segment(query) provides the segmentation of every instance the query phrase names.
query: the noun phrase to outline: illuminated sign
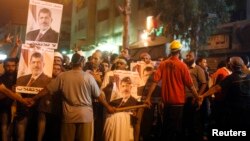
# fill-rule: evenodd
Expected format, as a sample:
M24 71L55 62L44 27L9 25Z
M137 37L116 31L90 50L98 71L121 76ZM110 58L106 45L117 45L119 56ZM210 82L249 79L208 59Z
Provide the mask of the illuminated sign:
M220 49L229 48L229 35L225 34L221 34L219 35L213 35L208 38L207 45L207 49Z

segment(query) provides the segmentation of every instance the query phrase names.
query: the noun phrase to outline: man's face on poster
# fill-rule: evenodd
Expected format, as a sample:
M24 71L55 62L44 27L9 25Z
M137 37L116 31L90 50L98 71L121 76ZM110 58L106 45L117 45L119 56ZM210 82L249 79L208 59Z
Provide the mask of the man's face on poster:
M115 63L115 66L118 71L119 70L126 70L127 64L125 62L127 61L123 60L125 61L119 60Z
M143 55L145 56L142 56L141 60L145 62L147 64L149 64L151 61L151 57L147 55Z
M124 98L128 98L131 94L132 84L130 83L125 82L121 82L120 87L120 91L123 97Z
M30 68L33 76L36 76L40 75L43 71L44 63L43 64L43 59L40 57L32 57L30 63Z
M50 28L52 21L52 19L50 13L46 13L40 12L38 16L38 23L40 27L40 30L46 30Z

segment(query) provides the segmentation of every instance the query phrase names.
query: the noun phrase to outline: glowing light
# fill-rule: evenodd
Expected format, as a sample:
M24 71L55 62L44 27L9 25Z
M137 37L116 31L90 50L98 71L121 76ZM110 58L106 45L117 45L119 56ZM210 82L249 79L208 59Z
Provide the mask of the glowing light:
M63 50L65 51L62 51L62 54L67 54L67 51Z
M146 26L148 31L150 31L153 27L153 16L148 16L146 20Z
M143 40L147 40L148 36L148 33L145 31L143 31L143 32L140 36L141 39Z
M4 54L0 54L0 60L5 60L7 57L8 56Z
M98 49L102 51L106 51L110 52L115 53L119 52L119 47L118 49L119 44L118 46L112 39L108 39L104 42L102 42L98 43L96 50L97 49Z

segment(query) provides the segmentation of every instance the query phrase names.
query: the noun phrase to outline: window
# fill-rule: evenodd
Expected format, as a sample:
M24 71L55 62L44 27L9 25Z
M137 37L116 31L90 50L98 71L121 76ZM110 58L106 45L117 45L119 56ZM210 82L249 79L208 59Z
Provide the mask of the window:
M84 18L82 18L78 20L78 31L81 30L85 29L85 23L86 25Z

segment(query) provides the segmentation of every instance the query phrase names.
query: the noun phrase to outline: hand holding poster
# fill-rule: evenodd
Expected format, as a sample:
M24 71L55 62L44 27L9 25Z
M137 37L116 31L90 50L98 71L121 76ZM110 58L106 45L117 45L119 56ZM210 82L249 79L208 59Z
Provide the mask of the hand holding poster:
M135 106L139 104L138 99L141 99L140 98L137 94L137 87L139 86L140 78L138 72L126 71L120 70L116 70L113 72L114 80L114 84L113 88L116 93L111 93L115 95L111 96L110 105L117 108L121 108L120 110L115 113L111 115L108 115L105 121L104 130L104 135L105 141L114 140L120 141L123 140L134 140L133 131L133 126L131 125L135 124L135 120L136 110L134 109L124 109L122 108L133 106Z
M58 45L60 27L61 23L63 5L59 4L53 3L37 0L30 0L29 3L27 25L27 29L26 34L25 45L22 46L17 79L17 84L16 91L21 93L36 94L45 86L47 85L50 80L52 73L54 54L54 50L50 49L56 49Z
M139 61L137 62L129 64L131 65L131 70L133 71L137 71L139 74L141 80L140 82L140 86L144 86L146 83L150 75L154 72L156 65L156 61L151 61L151 62L147 64L143 61Z

